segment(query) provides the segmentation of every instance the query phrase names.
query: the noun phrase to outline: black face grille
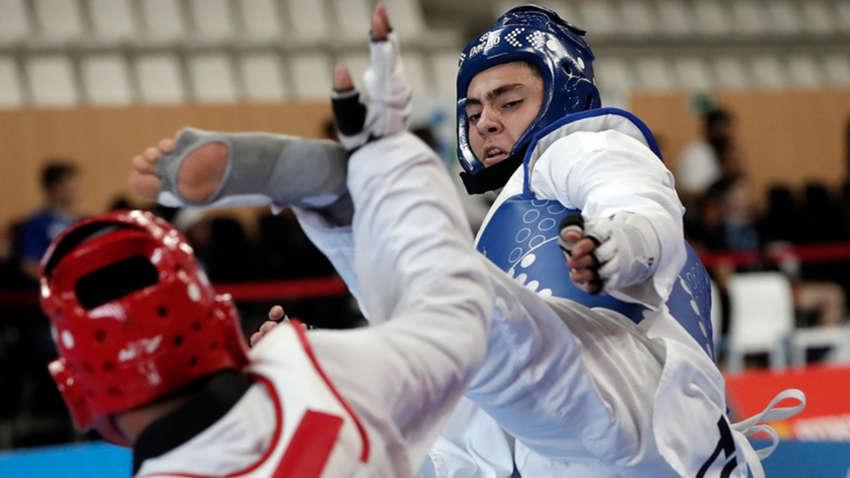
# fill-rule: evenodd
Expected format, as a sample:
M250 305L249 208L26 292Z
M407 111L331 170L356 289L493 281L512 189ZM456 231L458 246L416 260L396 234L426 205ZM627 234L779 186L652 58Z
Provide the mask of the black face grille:
M88 274L79 279L74 287L79 303L88 310L110 302L157 283L158 279L157 270L149 260L141 256L134 256L112 264Z

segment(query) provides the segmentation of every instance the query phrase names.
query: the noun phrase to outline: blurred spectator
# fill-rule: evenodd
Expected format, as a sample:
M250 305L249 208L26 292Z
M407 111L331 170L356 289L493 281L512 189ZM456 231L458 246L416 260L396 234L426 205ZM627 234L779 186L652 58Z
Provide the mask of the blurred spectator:
M45 203L44 207L27 218L21 229L20 237L17 238L21 272L30 279L37 282L38 278L38 269L40 260L54 238L63 230L75 222L78 218L75 209L80 191L77 165L72 162L64 160L48 162L42 169L41 185L45 198Z
M7 341L5 353L7 362L0 372L7 395L0 393L0 417L14 417L14 426L6 440L14 446L33 446L65 442L73 437L70 421L59 394L48 372L47 364L56 357L56 349L51 336L50 324L37 307L4 305L0 313L3 318L1 333ZM18 274L9 276L9 283L3 287L18 288L32 288L37 280L40 260L54 238L78 219L75 209L80 193L78 167L70 160L49 161L41 170L41 185L44 195L44 206L11 228L13 256L11 262Z
M850 224L850 116L847 117L845 128L845 157L846 161L845 165L846 169L845 178L843 186L843 204L845 217Z
M418 137L420 139L427 144L430 148L439 153L441 148L437 139L430 127L424 126L420 126L411 129L411 133Z
M767 209L765 214L762 218L759 227L759 233L762 241L767 244L776 242L801 243L803 234L800 225L802 221L800 209L790 188L782 185L772 185L768 191L767 200Z
M714 109L706 114L703 118L703 137L689 144L681 154L678 163L676 178L679 191L686 205L695 203L706 191L708 187L716 181L728 175L740 172L734 134L734 116L729 112L722 109ZM721 158L721 151L726 151L727 158Z
M718 109L706 115L706 134L708 139L693 144L688 148L694 153L690 156L692 162L690 166L680 163L680 172L710 159L712 166L708 168L712 171L711 181L704 185L700 182L698 188L692 185L690 190L677 179L677 184L683 204L686 208L684 223L686 237L693 242L698 249L711 239L706 235L717 226L721 207L716 192L709 192L710 186L720 180L741 174L741 155L737 143L733 138L731 131L732 116ZM699 174L690 173L693 180ZM685 160L688 150L683 153L683 161ZM701 179L710 179L707 175Z
M12 253L12 246L11 241L7 232L0 229L0 263L4 263L8 261L11 257Z
M847 223L840 202L836 201L827 186L818 182L810 182L805 185L804 192L804 200L801 206L801 213L799 227L801 228L800 241L804 243L812 244L845 241L849 239Z
M207 218L202 210L189 208L180 208L173 216L170 222L185 235L189 243L193 247L196 258L201 266L207 271L209 266L209 256L212 245L212 231L211 220Z
M120 210L128 210L137 209L133 205L130 200L127 196L123 194L118 195L114 196L108 208L109 211Z
M691 215L693 221L685 224L687 239L696 250L701 252L712 248L712 244L714 240L713 235L721 226L724 211L723 198L725 191L722 187L722 184L718 181L718 186L709 188L699 202L698 205L699 210Z
M325 120L323 128L323 138L334 141L339 141L339 138L335 120L332 118L328 118L330 119Z
M13 251L11 238L8 231L0 229L0 288L5 288L9 286L13 275L13 259L12 261Z
M711 185L706 194L706 198L711 198L719 207L717 214L719 221L709 233L706 243L710 249L717 251L756 251L762 248L760 237L755 227L754 205L749 182L742 176L732 176L720 180ZM835 282L824 282L799 281L797 277L791 277L794 282L793 295L795 306L800 312L814 315L816 325L837 325L842 321L846 300L844 290ZM745 267L735 266L730 263L719 267L715 271L715 278L721 291L725 291L725 285L729 275L734 272L761 270L767 267L763 264Z
M715 216L717 221L709 231L706 245L713 250L759 250L759 237L754 226L754 207L752 201L749 182L742 176L733 176L717 181L711 185L706 195L716 207Z

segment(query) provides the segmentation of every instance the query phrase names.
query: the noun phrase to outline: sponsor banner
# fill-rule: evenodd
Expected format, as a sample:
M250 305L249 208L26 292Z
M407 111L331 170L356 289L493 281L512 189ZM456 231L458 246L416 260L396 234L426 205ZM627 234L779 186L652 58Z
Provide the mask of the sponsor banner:
M766 370L726 376L727 390L727 400L733 422L756 415L763 410L775 396L784 390L791 388L802 390L806 394L807 402L805 409L797 415L788 419L771 424L783 439L794 439L806 441L850 441L850 389L850 367L814 366L800 369L792 369L779 373ZM787 399L778 406L793 406L796 402Z

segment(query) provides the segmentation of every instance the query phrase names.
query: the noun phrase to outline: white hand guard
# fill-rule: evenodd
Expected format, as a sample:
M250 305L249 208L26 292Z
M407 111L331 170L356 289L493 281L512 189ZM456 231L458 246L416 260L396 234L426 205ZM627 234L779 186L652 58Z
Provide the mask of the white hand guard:
M582 226L574 224L562 225L562 234L565 227L582 227L584 236L593 239L598 245L592 254L598 264L597 272L603 286L602 290L609 292L640 283L650 278L655 271L660 258L661 248L659 239L652 226L646 218L637 214L626 212L620 212L609 218L599 217L584 218ZM568 252L573 245L560 240L561 247Z
M339 129L341 142L350 152L372 140L400 133L407 129L411 110L411 88L405 75L401 60L399 40L395 33L390 32L386 40L370 41L371 64L363 76L365 91L368 101L368 106L364 119L361 106L359 113L351 101L357 102L358 92L354 90L333 93L334 112Z

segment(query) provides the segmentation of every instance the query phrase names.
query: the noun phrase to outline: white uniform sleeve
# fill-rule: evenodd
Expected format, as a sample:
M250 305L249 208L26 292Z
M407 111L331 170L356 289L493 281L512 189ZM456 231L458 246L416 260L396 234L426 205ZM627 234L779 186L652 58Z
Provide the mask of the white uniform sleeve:
M292 209L296 216L302 229L310 240L329 260L339 275L345 282L350 292L358 302L362 311L365 313L355 270L354 259L354 240L351 226L339 226L329 223L323 215L312 210L293 207Z
M407 133L367 144L351 156L348 186L355 204L353 227L356 275L362 295L365 310L371 318L373 326L342 334L318 331L309 335L320 361L334 381L361 413L376 416L390 416L395 430L406 444L413 474L418 470L432 443L483 361L493 307L492 290L480 256L474 250L471 236L457 196L439 160L421 141Z
M469 399L464 397L453 412L450 419L429 452L431 467L424 467L417 478L505 478L513 476L514 467L513 448L514 439L505 432L495 420Z
M609 217L620 211L632 212L648 219L661 245L661 257L652 281L655 294L640 294L641 289L616 291L636 302L652 307L657 306L649 297L668 299L676 277L686 261L686 251L684 247L682 217L684 210L674 188L674 180L672 174L649 148L637 140L617 131L609 130L601 132L577 132L558 140L543 153L531 172L531 189L539 197L556 199L568 208L580 209L585 216Z

